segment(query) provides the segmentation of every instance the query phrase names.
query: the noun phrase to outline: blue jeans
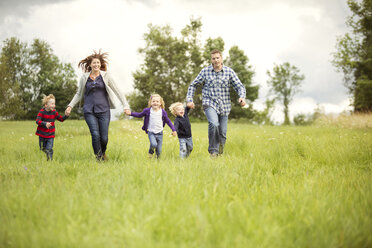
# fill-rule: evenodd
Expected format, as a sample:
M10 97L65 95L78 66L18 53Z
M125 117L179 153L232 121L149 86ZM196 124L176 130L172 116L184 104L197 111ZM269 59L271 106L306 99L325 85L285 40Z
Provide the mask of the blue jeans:
M223 149L226 142L227 124L228 120L228 116L222 115L217 114L216 110L211 107L208 107L204 109L206 117L207 117L208 121L208 133L209 143L208 152L211 154L221 154L223 153Z
M181 158L185 158L188 157L193 149L193 144L192 137L188 138L179 138L180 150L180 152L179 153Z
M156 152L157 158L160 158L161 153L162 149L163 133L163 132L158 133L148 132L148 135L150 143L149 154L154 154L154 149Z
M47 159L48 160L53 160L53 150L54 138L44 138L39 136L39 144L40 150L41 150L46 153Z
M108 131L110 120L110 111L106 111L108 112L98 113L84 113L85 120L89 128L92 138L92 144L94 152L97 158L101 158L105 153L107 147L108 139Z

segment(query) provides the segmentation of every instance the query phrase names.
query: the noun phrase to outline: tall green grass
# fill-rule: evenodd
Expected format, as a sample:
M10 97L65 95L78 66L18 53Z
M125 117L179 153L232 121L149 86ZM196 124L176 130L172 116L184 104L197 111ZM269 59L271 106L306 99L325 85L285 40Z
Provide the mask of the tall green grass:
M178 154L178 139L170 136L169 127L165 128L162 159L158 160L147 160L148 138L141 129L142 122L129 120L111 122L107 155L110 160L104 163L96 163L93 155L89 131L84 121L68 121L57 124L57 135L54 145L54 162L47 162L45 156L38 148L38 138L34 135L37 125L33 122L0 122L0 247L214 247L372 247L372 128L345 128L337 126L315 126L299 127L257 126L234 123L228 124L228 138L224 155L215 160L208 157L207 123L192 123L194 150L188 159L180 160Z

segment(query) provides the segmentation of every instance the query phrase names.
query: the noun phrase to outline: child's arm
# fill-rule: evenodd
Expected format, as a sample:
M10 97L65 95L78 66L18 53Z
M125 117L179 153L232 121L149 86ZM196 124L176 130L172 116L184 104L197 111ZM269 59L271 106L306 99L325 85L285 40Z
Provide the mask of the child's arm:
M179 130L179 122L177 118L176 118L174 122L174 126L176 130L177 131L171 133L173 134L171 135L175 136L176 133L177 135L177 133ZM172 133L175 133L175 134L174 134Z
M47 122L43 121L42 118L42 114L40 110L39 112L36 119L36 124L39 126L46 128L48 128L47 126Z
M61 116L56 110L56 119L61 122L62 122L68 118L70 116L68 115Z
M177 118L176 118L174 122L174 126L176 130L177 133L179 130L179 122Z
M149 108L145 108L142 112L130 112L130 116L131 116L135 117L140 118L146 115L149 110Z
M163 110L164 117L163 118L163 119L171 129L173 131L172 134L174 136L176 136L177 132L176 133L176 129L169 118L168 117L168 116L165 110Z

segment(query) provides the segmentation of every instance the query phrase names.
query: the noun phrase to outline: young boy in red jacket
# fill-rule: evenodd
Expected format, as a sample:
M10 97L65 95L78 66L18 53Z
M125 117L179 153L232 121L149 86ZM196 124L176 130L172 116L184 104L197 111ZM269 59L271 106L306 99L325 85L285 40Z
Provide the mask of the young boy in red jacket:
M53 146L55 134L55 119L62 122L68 118L68 116L63 116L59 115L55 108L55 99L54 95L50 94L50 95L44 97L42 101L44 106L39 112L36 119L36 122L38 126L35 134L39 136L39 146L41 151L46 152L47 160L53 160Z

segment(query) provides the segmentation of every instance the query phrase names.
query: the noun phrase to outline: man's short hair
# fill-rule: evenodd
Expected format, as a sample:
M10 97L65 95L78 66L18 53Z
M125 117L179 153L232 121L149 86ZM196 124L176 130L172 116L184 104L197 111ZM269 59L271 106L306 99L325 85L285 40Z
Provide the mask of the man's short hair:
M217 53L221 55L222 58L222 54L221 51L217 49L213 49L211 52L211 56L212 55Z

